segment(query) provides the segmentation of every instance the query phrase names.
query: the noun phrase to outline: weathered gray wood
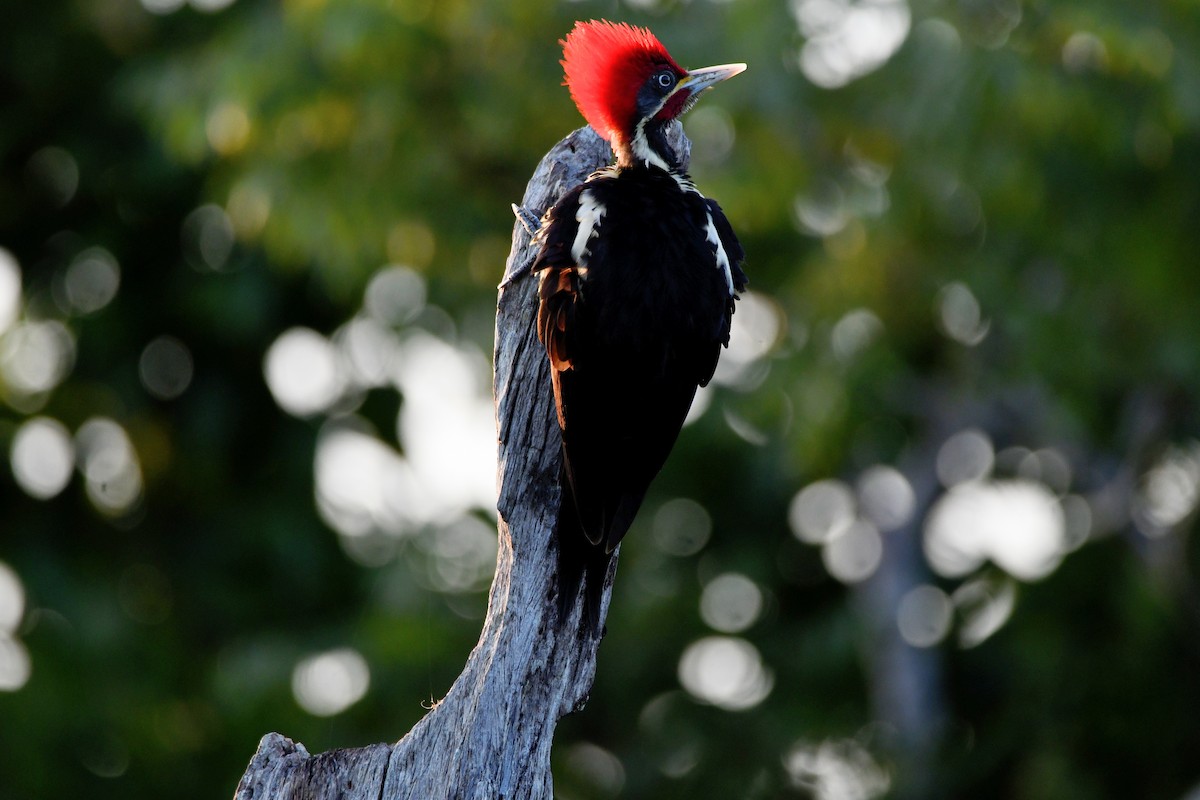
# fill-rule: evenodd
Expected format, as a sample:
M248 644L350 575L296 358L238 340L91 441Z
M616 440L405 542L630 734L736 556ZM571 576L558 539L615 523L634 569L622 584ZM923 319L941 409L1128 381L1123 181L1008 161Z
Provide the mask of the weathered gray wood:
M346 750L335 750L313 756L303 746L277 733L271 733L263 737L258 748L237 788L236 797L240 800L279 798L293 798L297 800L321 800L339 798L378 798L392 747L385 744Z
M234 799L357 800L481 800L553 798L550 753L556 721L585 703L595 674L598 641L576 634L579 611L558 630L554 595L556 559L552 538L559 497L560 438L554 413L548 361L535 333L536 282L527 272L536 254L530 234L518 219L498 300L494 383L499 444L499 542L497 564L481 638L449 693L398 743L310 755L303 746L273 732L264 737L238 787ZM521 206L539 217L559 196L613 159L607 143L585 126L558 143L539 164L526 190ZM603 626L616 562L613 558L600 617ZM688 154L689 144L675 125L677 152Z

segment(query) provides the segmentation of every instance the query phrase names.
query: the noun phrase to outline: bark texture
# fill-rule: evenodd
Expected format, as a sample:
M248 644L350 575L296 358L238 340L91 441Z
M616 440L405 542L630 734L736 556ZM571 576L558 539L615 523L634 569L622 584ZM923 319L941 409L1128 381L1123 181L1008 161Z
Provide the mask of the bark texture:
M483 800L553 798L550 753L556 721L585 703L595 674L598 641L578 634L579 606L564 626L556 625L554 528L559 502L560 435L555 416L547 356L536 336L537 284L528 272L536 254L530 233L518 217L498 301L495 352L495 391L499 448L498 559L481 637L449 693L398 743L309 754L304 746L274 732L264 736L236 791L235 800L295 799L386 800ZM538 217L569 189L612 160L611 149L586 126L560 141L541 161L528 185L520 207ZM600 621L603 626L616 562L615 557L608 575ZM689 144L675 125L676 151L687 156Z

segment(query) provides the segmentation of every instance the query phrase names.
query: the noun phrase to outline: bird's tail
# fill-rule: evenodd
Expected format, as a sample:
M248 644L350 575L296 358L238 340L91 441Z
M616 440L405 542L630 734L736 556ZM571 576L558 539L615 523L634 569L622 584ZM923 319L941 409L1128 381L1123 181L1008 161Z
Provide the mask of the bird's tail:
M558 551L558 625L561 630L566 624L579 597L582 585L583 608L579 627L585 635L594 638L599 635L600 615L604 588L612 556L603 545L593 545L585 535L571 491L564 481L563 493L556 529L556 539Z

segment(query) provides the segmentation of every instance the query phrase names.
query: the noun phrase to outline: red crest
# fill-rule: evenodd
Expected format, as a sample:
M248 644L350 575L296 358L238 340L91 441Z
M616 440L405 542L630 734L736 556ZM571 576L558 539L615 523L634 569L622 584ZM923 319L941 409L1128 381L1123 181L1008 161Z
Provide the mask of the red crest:
M642 84L656 71L668 66L681 78L688 74L671 57L666 49L648 29L603 20L578 23L561 43L563 47L564 82L579 110L594 130L611 142L629 134L635 121L637 94Z

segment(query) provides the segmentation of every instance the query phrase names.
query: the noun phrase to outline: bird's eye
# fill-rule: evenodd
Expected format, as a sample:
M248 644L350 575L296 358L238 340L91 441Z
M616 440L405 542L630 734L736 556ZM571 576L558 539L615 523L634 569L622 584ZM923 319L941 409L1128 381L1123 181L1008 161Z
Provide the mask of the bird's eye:
M673 73L669 71L659 72L656 79L659 86L664 89L670 88L675 83L675 77Z

